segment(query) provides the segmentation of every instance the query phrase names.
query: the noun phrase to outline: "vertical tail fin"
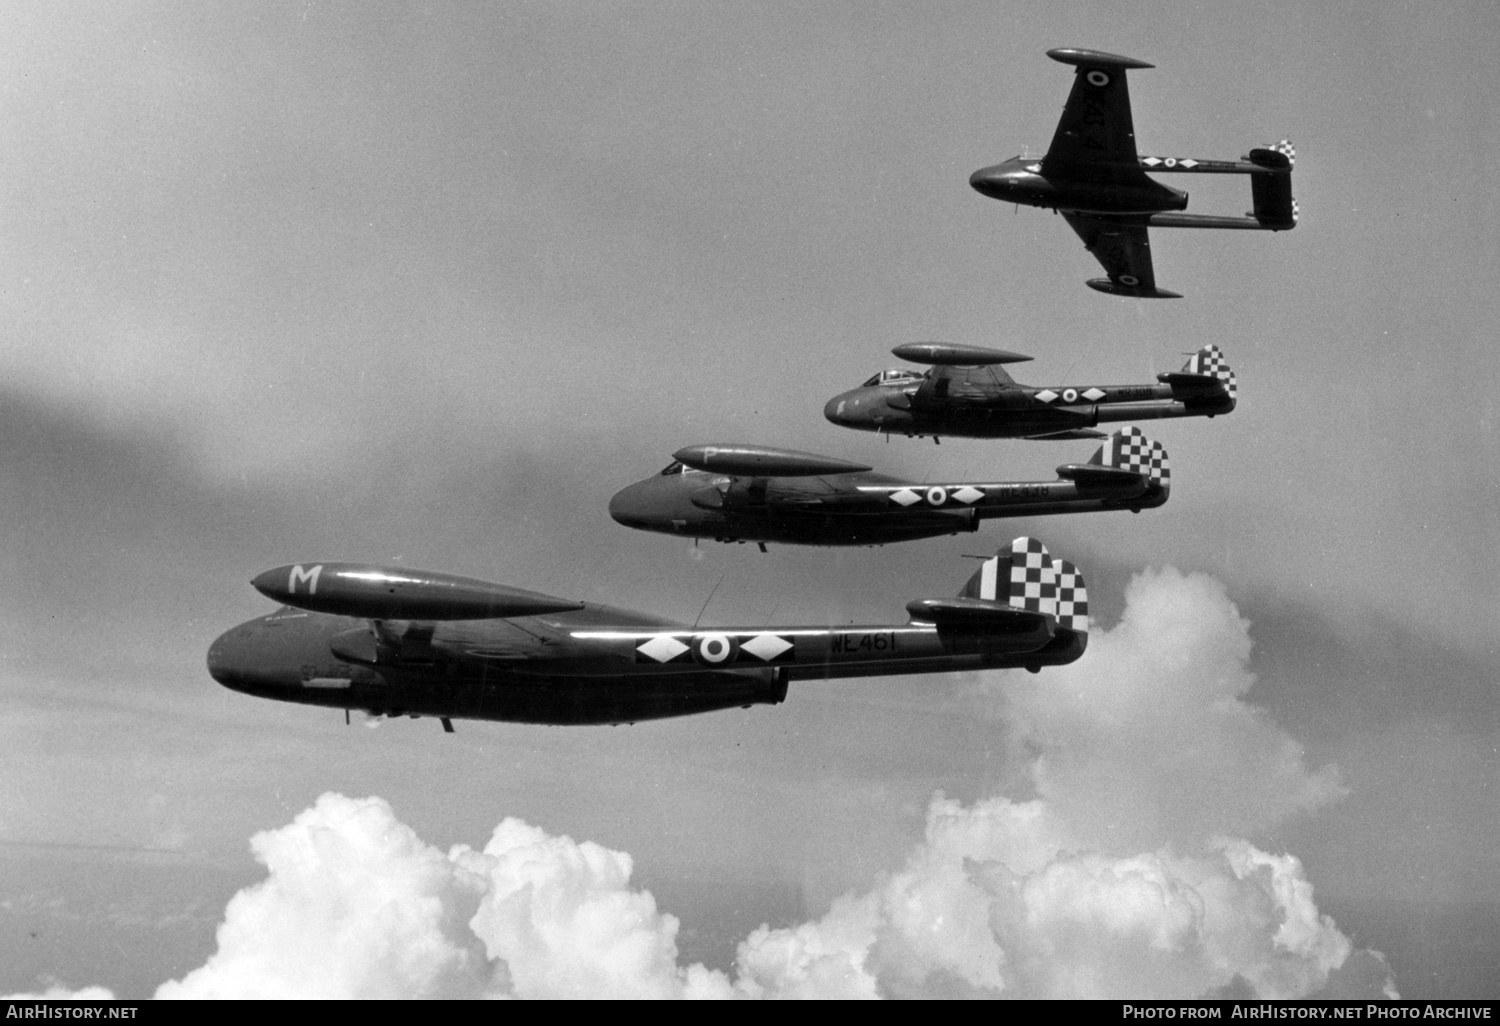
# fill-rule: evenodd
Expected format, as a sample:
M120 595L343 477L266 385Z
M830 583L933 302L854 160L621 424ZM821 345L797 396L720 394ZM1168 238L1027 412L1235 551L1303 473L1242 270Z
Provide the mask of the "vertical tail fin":
M1040 540L1023 536L1015 540L981 565L960 593L961 597L1003 602L1015 608L1050 614L1056 617L1059 626L1084 633L1088 632L1088 603L1085 582L1077 568L1067 560L1054 559Z
M1253 207L1251 214L1262 226L1276 230L1286 230L1296 226L1299 211L1292 195L1291 172L1295 158L1295 151L1288 140L1283 139L1279 144L1252 150L1248 156L1251 161L1277 173L1253 173L1251 177Z
M1131 426L1114 432L1092 457L1089 462L1096 465L1123 469L1146 476L1166 489L1170 487L1170 466L1167 452L1161 444L1150 439L1138 428Z
M1223 381L1231 399L1237 399L1235 375L1216 344L1208 344L1192 355L1182 368L1182 373L1214 376Z

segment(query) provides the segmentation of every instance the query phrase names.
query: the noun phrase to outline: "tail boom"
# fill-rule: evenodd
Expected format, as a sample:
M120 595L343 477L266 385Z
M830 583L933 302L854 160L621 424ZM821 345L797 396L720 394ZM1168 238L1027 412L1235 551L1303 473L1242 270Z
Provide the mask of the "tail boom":
M1253 215L1239 216L1194 214L1168 212L1149 215L1147 226L1156 227L1229 229L1276 231L1289 230L1296 225L1295 217L1283 221L1267 219L1263 220Z

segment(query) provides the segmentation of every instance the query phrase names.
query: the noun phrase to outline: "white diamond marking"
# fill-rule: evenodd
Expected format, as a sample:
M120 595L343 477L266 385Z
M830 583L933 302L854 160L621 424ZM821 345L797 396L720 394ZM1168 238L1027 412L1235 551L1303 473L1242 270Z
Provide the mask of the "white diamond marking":
M650 640L638 646L637 651L659 662L665 663L688 651L689 646L669 635L655 636Z
M741 645L741 650L769 662L793 647L792 643L781 637L773 634L760 634Z
M1057 393L1049 389L1044 389L1034 394L1034 398L1044 403L1052 403L1059 397Z
M1187 167L1191 168L1197 166L1199 162L1195 159L1191 158L1186 158L1178 161L1179 166Z
M983 492L970 486L966 485L952 493L951 497L956 500L965 504L969 504L974 502L983 496Z
M904 507L909 506L917 502L921 501L918 493L909 488L903 488L890 495L891 500Z
M1097 401L1105 396L1106 392L1095 387L1092 387L1082 393L1083 397L1091 401Z

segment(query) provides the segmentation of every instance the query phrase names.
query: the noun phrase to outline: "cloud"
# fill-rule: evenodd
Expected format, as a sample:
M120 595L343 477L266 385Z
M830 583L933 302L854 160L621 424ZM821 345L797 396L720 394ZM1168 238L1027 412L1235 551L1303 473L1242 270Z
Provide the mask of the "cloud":
M472 996L473 963L485 961L477 941L463 923L479 900L479 882L395 819L388 804L380 798L353 799L327 793L285 828L263 832L251 839L252 852L268 867L268 879L234 896L217 935L218 950L204 966L158 989L158 998L294 997L299 998Z
M1244 700L1255 679L1248 667L1251 645L1249 628L1219 582L1204 574L1183 574L1169 567L1137 574L1127 586L1122 621L1112 630L1093 633L1087 658L1037 677L1011 673L986 688L1004 708L1014 750L1028 753L1034 786L1071 844L1122 853L1175 841L1192 843L1217 834L1248 835L1294 814L1312 811L1347 793L1334 766L1311 770L1303 762L1301 746L1260 709Z
M1345 987L1370 998L1395 994L1388 969L1379 955L1361 951L1361 962L1335 980L1335 973L1349 963L1353 947L1329 917L1319 914L1300 862L1294 856L1269 854L1242 840L1216 839L1190 855L1167 849L1121 857L1068 849L1059 843L1044 802L991 799L967 808L939 796L930 807L925 839L906 867L865 895L839 901L822 921L789 929L756 931L739 950L740 990L759 997L828 996L1084 998L1163 998L1238 994L1269 998L1307 997Z
M1166 569L1136 576L1119 626L1095 634L1088 657L1072 668L1035 677L1010 672L981 686L1001 706L1013 749L1024 753L1032 795L998 795L966 805L939 794L930 802L924 835L902 869L836 901L823 918L788 928L760 927L740 944L733 974L677 962L678 919L659 910L651 893L631 887L631 856L506 818L481 852L460 844L444 855L399 822L385 800L326 794L290 824L251 840L269 878L231 900L209 963L160 989L159 997L940 997L1395 996L1389 968L1377 952L1358 951L1317 904L1300 860L1260 849L1241 836L1338 798L1343 792L1334 768L1308 769L1293 739L1243 699L1251 685L1249 628L1216 580Z
M470 926L484 942L488 956L506 969L509 993L519 997L598 997L663 998L728 996L729 989L724 975L695 965L682 969L677 966L677 918L659 912L650 893L630 889L631 856L591 843L555 837L512 817L502 822L481 854L456 847L454 860L488 885Z
M54 983L43 990L35 992L25 992L0 995L0 999L11 1001L39 1000L50 1001L111 1001L116 999L114 993L106 988L98 986L89 986L73 990L60 983Z
M677 967L676 918L658 913L651 894L630 889L631 856L592 843L552 836L513 817L502 822L482 852L460 844L446 854L420 840L383 799L326 794L284 828L258 833L251 848L268 869L269 879L233 897L218 933L218 950L204 966L158 989L157 998L621 997L657 998L729 995L727 979L700 966Z

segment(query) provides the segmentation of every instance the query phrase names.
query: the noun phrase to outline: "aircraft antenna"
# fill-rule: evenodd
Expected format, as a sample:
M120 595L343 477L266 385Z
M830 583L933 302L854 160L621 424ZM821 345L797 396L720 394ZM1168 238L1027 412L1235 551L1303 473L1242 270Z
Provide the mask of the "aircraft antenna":
M693 624L693 629L696 630L702 617L718 588L722 583L726 572L721 574L719 580L710 592Z

